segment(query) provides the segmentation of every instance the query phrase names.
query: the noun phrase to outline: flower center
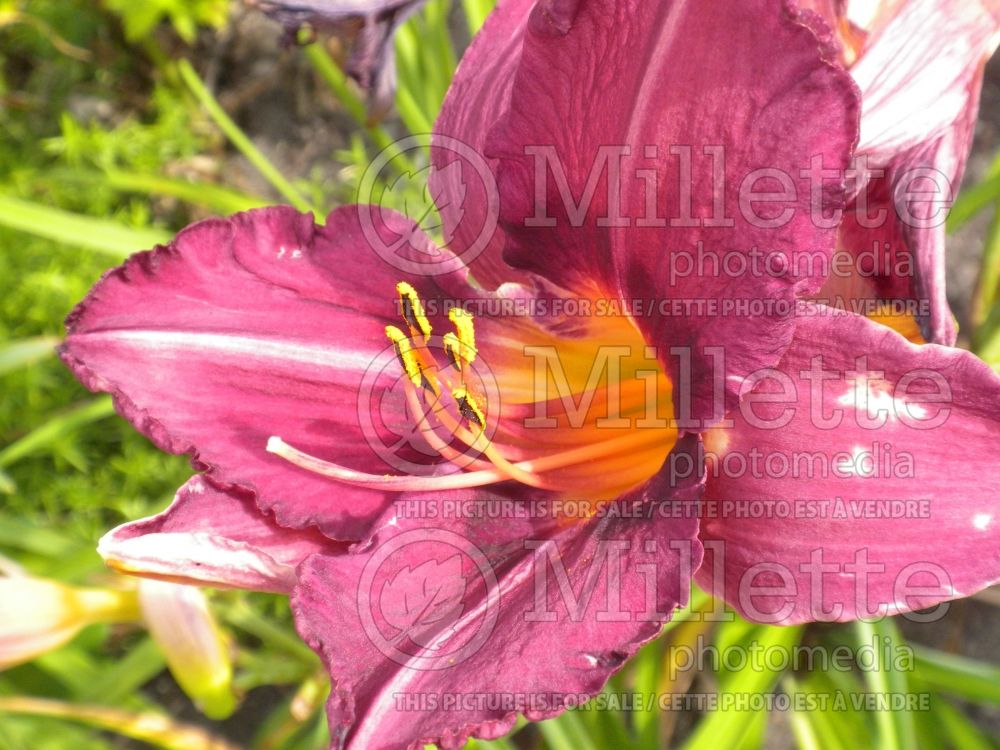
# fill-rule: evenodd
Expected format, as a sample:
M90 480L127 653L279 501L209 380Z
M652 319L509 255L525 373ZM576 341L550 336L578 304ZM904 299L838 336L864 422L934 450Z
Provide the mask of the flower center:
M631 318L614 309L593 304L587 310L605 312L564 322L570 333L558 333L528 317L477 319L463 308L452 308L448 315L452 330L437 339L418 293L409 283L397 284L403 326L385 327L402 371L406 402L418 429L450 473L423 476L366 474L304 454L275 436L269 440L268 450L300 467L349 484L390 491L427 491L478 487L504 482L515 482L593 505L614 499L656 475L675 442L670 382Z
M874 312L869 313L867 317L872 321L891 328L912 343L919 344L926 344L917 321L913 315L904 314L894 311L888 302L882 302Z

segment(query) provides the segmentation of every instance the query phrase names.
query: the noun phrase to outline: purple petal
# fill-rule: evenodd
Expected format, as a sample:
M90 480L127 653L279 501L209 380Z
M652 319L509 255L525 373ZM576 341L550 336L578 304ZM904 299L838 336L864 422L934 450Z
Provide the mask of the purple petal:
M774 2L713 3L674 1L648 3L574 3L501 6L508 14L483 31L474 60L487 54L507 60L521 52L512 83L510 63L495 62L488 72L465 79L486 89L466 102L457 91L441 122L450 134L475 144L481 127L505 110L487 141L486 154L496 158L506 262L581 293L596 287L598 295L647 300L727 299L750 304L765 299L791 303L796 294L818 290L823 272L806 273L806 263L789 263L794 252L831 256L836 230L814 225L809 180L799 174L817 156L827 169L846 168L857 131L858 104L853 84L843 70L823 60L825 49L806 23ZM691 311L642 319L649 340L664 348L718 341L727 344L726 383L774 360L793 333L787 305L758 316ZM766 224L775 218L774 206L755 207L755 215L740 211L739 187L758 168L784 171L796 192L791 218L780 226ZM679 262L695 260L701 248L712 264L729 255L744 263L751 254L775 255L779 273L732 274L692 271ZM691 226L685 226L678 178L681 156L670 148L692 148ZM707 412L712 379L705 372L707 353L695 352L695 414ZM580 201L591 176L592 200L574 217L563 203L551 163L561 165L574 201ZM840 185L828 181L816 200L828 213L843 204ZM608 196L609 166L621 159L620 211L615 212ZM705 146L725 153L725 194L713 187L714 159ZM712 215L733 219L733 226L702 226L698 220ZM775 190L771 177L758 175L757 191ZM655 210L649 210L649 183L656 183ZM545 180L535 180L537 166L546 166ZM716 199L725 197L726 211L716 211ZM537 226L540 221L555 221L555 227Z
M977 114L980 82L977 77L966 110L950 129L920 145L904 151L881 168L885 175L871 181L864 187L867 205L855 201L848 210L842 230L842 247L855 256L854 268L861 269L876 254L883 260L881 272L869 278L874 284L874 292L868 299L889 300L914 311L925 341L951 346L955 344L958 329L946 295L946 211L957 193L971 145ZM872 216L884 213L882 225L869 228L862 224L864 212ZM907 194L911 190L914 195L925 190L937 193L930 201L921 197L912 202ZM922 175L934 175L933 182Z
M496 494L405 496L387 513L372 541L348 555L314 557L305 565L292 602L301 634L324 657L333 679L329 710L334 748L416 748L433 741L443 748L459 748L470 735L494 739L509 730L519 712L536 721L560 713L568 702L592 696L637 648L656 634L673 609L686 600L690 566L701 560L695 519L674 512L683 507L693 511L698 485L672 490L661 477L632 498L641 509L640 518L565 519L554 526L539 507ZM573 595L562 598L559 581L572 589ZM632 507L624 499L613 508ZM609 568L622 574L608 577Z
M324 227L315 227L311 217L286 208L271 208L198 224L183 231L168 247L137 255L106 276L69 318L63 358L88 388L114 393L119 411L164 451L192 454L196 468L207 468L210 479L223 489L234 486L253 492L262 511L273 513L281 526L299 528L315 525L334 539L358 539L388 501L381 492L342 486L294 467L266 451L269 437L277 435L309 453L364 471L382 473L394 470L374 452L365 436L381 435L391 423L405 424L402 397L381 399L383 423L363 429L359 422L359 389L368 370L388 348L384 325L397 322L395 285L401 273L377 255L354 207L333 212ZM410 224L381 212L398 231L405 233ZM381 379L373 384L372 394L379 395ZM369 228L388 233L388 225Z
M815 297L820 303L865 316L876 317L885 314L892 318L893 327L899 332L914 331L919 338L907 336L917 343L924 343L928 340L921 335L918 321L925 320L930 307L928 303L917 299L915 278L917 271L907 248L905 225L890 214L894 201L890 179L880 178L869 182L864 186L865 198L856 200L846 211L841 225L839 254L823 287ZM884 212L886 220L874 223L865 216L874 216L876 211Z
M969 352L933 345L913 346L893 331L860 317L828 310L802 321L777 371L767 374L736 416L733 428L706 434L709 470L700 532L708 560L698 574L698 581L722 594L749 619L783 623L864 618L919 609L946 600L970 595L1000 579L1000 483L995 470L995 446L1000 436L1000 378Z
M338 545L315 532L284 530L257 509L252 498L220 490L203 477L193 477L178 492L172 505L160 515L126 524L108 533L100 542L99 551L110 566L126 573L212 587L229 587L286 593L294 587L296 567L310 554L338 549Z
M476 280L493 290L502 283L525 278L503 260L504 235L501 229L492 229L500 207L496 200L496 186L492 179L484 182L480 172L482 165L461 157L459 149L449 145L452 139L468 147L494 170L497 163L485 157L485 140L489 130L509 106L514 74L519 63L522 43L529 12L535 0L500 0L464 54L444 101L434 129L432 156L435 168L430 179L432 192L440 197L437 201L446 237L450 238L449 248L461 257L477 256L468 260Z

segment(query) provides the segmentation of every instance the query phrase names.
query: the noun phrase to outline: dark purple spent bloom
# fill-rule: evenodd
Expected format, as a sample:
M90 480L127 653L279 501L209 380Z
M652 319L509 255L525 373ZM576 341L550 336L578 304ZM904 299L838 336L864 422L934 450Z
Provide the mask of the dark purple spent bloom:
M248 5L259 9L283 25L291 35L306 24L317 30L332 34L344 41L349 49L347 72L368 93L370 114L374 117L380 117L391 108L395 91L395 77L393 38L395 31L410 15L418 10L425 0L362 0L358 2L319 1L311 2L279 2L275 0L246 0Z

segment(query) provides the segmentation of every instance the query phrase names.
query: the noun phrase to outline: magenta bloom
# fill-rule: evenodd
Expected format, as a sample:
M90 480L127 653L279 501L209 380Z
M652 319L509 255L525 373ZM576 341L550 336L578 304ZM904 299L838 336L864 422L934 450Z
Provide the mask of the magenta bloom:
M954 345L957 331L945 292L945 218L961 182L976 123L984 66L1000 41L1000 3L995 0L805 0L801 3L823 14L834 29L837 54L860 88L862 99L861 133L857 151L859 176L851 185L857 195L846 211L841 240L845 251L862 255L863 276L850 283L834 278L821 296L840 295L847 299L913 301L925 341ZM912 199L922 194L926 196L915 206Z
M819 293L825 275L801 257L829 259L837 244L838 226L815 219L845 206L844 178L859 134L859 100L849 73L828 55L823 21L767 0L543 3L508 0L493 14L465 56L435 130L433 187L450 244L439 249L405 218L367 205L337 209L322 226L288 208L272 208L190 226L168 246L135 256L105 277L69 318L64 360L88 387L114 394L119 411L163 450L190 455L198 471L164 514L115 529L102 541L101 552L117 568L142 575L290 593L300 633L324 658L332 679L329 713L335 748L458 747L470 735L491 738L507 732L519 713L540 720L597 691L685 600L692 575L754 620L786 623L906 611L971 593L1000 578L997 485L988 452L1000 429L1000 380L970 353L930 345L919 348L873 320L800 302ZM889 472L874 441L903 455ZM809 174L816 163L842 177L817 183Z

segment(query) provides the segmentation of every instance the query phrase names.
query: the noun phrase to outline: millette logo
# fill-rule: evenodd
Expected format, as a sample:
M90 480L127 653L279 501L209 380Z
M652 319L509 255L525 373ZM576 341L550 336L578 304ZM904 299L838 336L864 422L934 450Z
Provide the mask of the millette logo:
M499 210L499 190L489 165L478 151L456 139L437 134L410 136L390 144L375 157L365 171L359 184L357 206L361 227L370 246L384 261L410 276L435 276L463 270L485 250L497 229ZM455 237L455 229L462 224L463 237ZM433 154L434 166L427 165L428 154Z
M499 583L485 555L473 544L459 534L441 529L419 529L402 533L380 545L364 568L358 590L358 609L366 635L381 652L401 666L421 670L447 669L467 660L487 642L497 623L500 605Z

